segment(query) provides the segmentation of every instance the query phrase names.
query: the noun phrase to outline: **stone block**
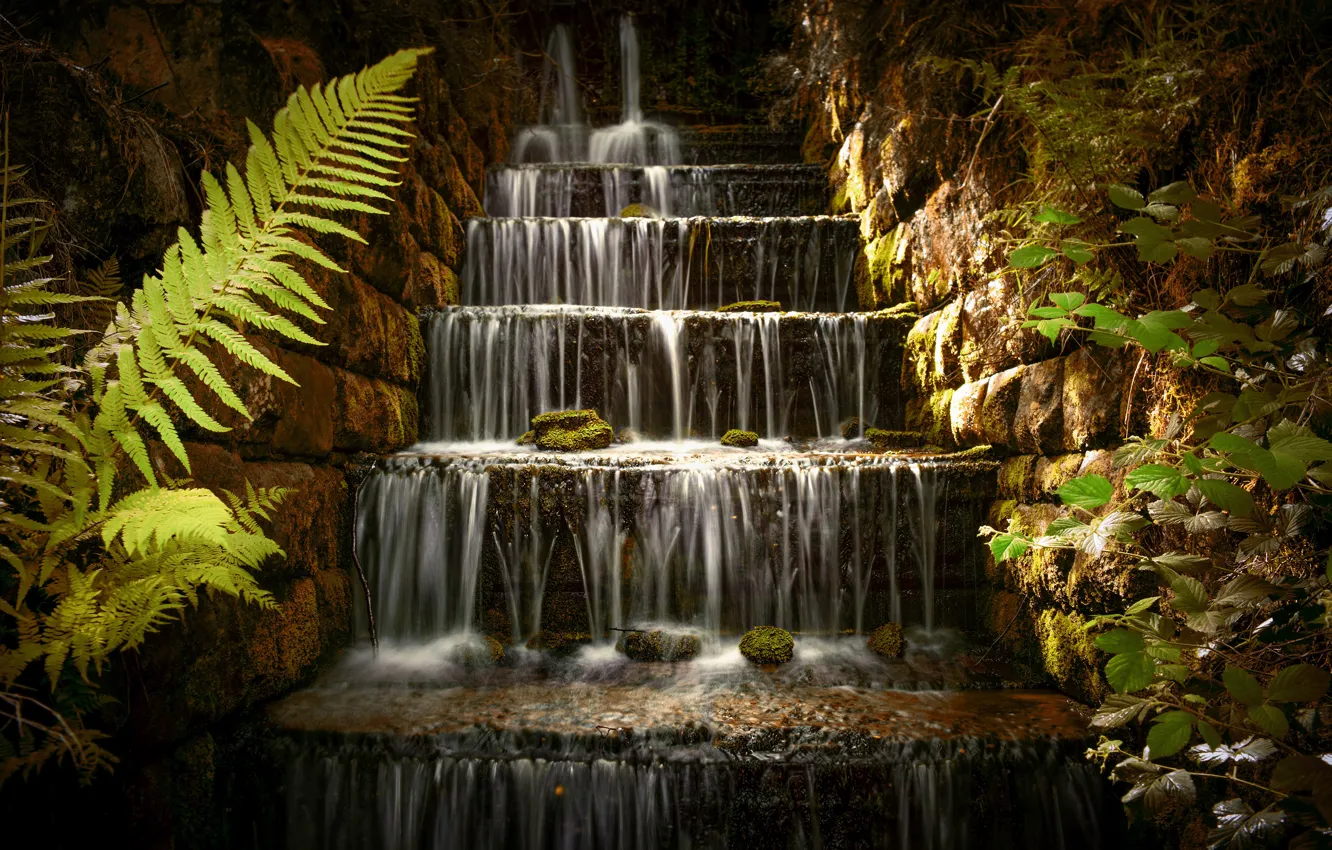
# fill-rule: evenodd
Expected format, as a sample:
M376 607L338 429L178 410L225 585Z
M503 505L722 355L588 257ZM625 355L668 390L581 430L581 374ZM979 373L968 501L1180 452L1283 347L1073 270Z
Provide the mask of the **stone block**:
M456 273L432 253L423 251L420 256L420 262L404 292L404 305L414 311L460 304L460 282Z
M1020 365L991 376L988 380L981 416L981 425L984 442L994 446L1012 446L1014 442L1014 422L1017 413L1023 372L1026 367Z
M934 344L936 329L940 315L937 311L921 316L908 332L902 364L902 385L907 395L924 396L933 390Z
M334 371L336 387L332 406L334 426L333 445L339 451L366 451L374 453L386 453L407 447L417 441L418 405L415 393L405 387L338 369Z
M1130 377L1130 362L1122 352L1098 347L1089 347L1075 351L1064 358L1064 377L1062 395L1063 419L1063 448L1078 451L1109 445L1117 440L1125 391Z
M981 445L984 441L984 432L982 415L987 385L987 381L977 381L964 384L953 393L950 403L950 421L953 440L960 446Z
M1001 464L998 473L998 493L1004 499L1027 500L1034 499L1037 495L1037 488L1035 482L1035 467L1037 459L1035 455L1021 455L1006 459Z
M962 300L954 300L939 312L939 319L935 327L935 336L933 350L933 378L937 387L956 387L963 382L959 359L962 336L961 316L962 308Z
M1063 357L1027 365L1023 372L1015 417L1013 421L1014 443L1017 449L1025 453L1044 454L1057 452L1063 447Z

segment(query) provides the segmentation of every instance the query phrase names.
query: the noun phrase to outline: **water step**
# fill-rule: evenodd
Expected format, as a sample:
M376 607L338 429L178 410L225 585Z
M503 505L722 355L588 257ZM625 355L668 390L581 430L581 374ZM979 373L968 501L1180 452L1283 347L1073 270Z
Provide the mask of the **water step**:
M714 309L738 301L775 300L788 310L842 312L856 307L851 273L859 242L859 221L849 217L810 216L647 219L583 218L497 218L468 220L461 300L469 305L568 304L666 309Z
M721 126L685 126L677 130L686 164L758 163L765 164L802 163L803 159L801 152L803 133L800 129L783 128L775 130L769 126L749 125L725 125Z
M533 683L443 690L370 689L300 692L272 707L269 718L286 732L274 752L287 767L286 846L306 848L398 847L514 850L579 849L891 847L964 848L1096 848L1113 838L1116 802L1094 767L1078 758L1085 745L1085 722L1076 706L1062 696L1038 692L968 692L920 694L817 687L765 687L740 691L610 685Z
M645 167L578 163L560 163L495 167L487 175L485 209L490 217L577 216L617 216L631 205L642 204L661 216L672 217L709 215L744 216L818 214L826 211L829 193L826 175L815 165L730 165Z
M909 458L852 452L742 451L711 444L627 446L573 455L530 451L412 452L392 456L368 478L360 495L359 551L372 587L380 635L394 640L432 639L453 631L476 629L522 644L541 630L611 638L613 629L644 622L674 622L700 629L709 640L767 623L814 635L871 630L884 622L973 628L978 625L975 597L984 580L984 548L974 538L994 489L994 464Z
M643 438L718 438L729 429L751 430L769 439L839 437L841 423L852 417L881 428L899 428L898 371L874 366L899 362L909 318L861 313L733 313L546 306L450 308L424 315L421 328L428 350L422 433L435 442L514 440L529 429L532 416L551 410L594 408L617 429L627 427Z

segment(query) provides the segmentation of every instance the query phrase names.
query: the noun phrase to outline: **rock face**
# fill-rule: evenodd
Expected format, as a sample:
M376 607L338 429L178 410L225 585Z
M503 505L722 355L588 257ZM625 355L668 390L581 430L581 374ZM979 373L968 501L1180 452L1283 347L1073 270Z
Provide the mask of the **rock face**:
M584 410L560 411L541 414L530 420L535 434L535 443L538 448L549 451L582 451L607 448L615 436L610 425L600 418L595 410Z
M736 429L729 429L720 439L721 444L726 446L738 448L746 448L756 446L758 442L758 436L755 432Z
M1013 425L1014 441L1019 451L1031 453L1055 453L1063 447L1063 404L1064 360L1059 358L1028 365L1023 372Z
M867 641L867 648L878 655L889 658L896 658L902 655L904 644L902 627L900 623L887 623L877 628L870 636Z
M761 626L752 629L743 636L739 645L742 655L751 662L762 665L771 664L780 664L788 662L793 658L794 640L789 631L775 627Z
M698 636L693 634L668 632L660 630L632 631L623 633L617 642L617 649L631 659L637 661L667 661L688 660L697 656L701 648L701 642Z
M869 440L876 450L883 451L896 450L922 447L926 442L926 438L923 433L915 431L897 431L874 428L870 428L865 430L865 437Z

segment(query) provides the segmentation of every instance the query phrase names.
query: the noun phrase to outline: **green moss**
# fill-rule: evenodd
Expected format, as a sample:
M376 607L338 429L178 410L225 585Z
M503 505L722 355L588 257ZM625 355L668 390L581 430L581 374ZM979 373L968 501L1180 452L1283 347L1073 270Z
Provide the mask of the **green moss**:
M861 310L875 310L886 306L907 303L910 296L909 268L904 259L909 242L905 223L899 223L891 232L883 234L869 243L865 249L867 271L865 288L860 294Z
M865 431L865 436L877 450L884 451L898 449L919 448L926 442L924 434L916 431L894 431L868 427Z
M887 623L876 629L868 638L867 647L873 652L879 655L890 658L901 657L903 649L903 631L900 623Z
M1048 609L1040 612L1036 620L1035 629L1044 669L1065 692L1086 702L1100 701L1108 690L1100 672L1102 654L1095 646L1093 636L1085 627L1085 620L1077 613L1066 614Z
M612 427L599 417L595 410L585 409L581 410L550 412L533 417L532 422L537 447L549 451L582 451L605 448L611 444L614 436Z
M659 212L644 204L638 203L634 203L623 208L619 213L619 217L624 218L657 218L661 217Z
M925 315L916 321L908 332L903 359L903 385L923 395L932 389L932 370L934 359L935 330L940 313L934 312Z
M746 448L755 446L758 442L758 437L755 432L736 429L730 429L721 437L720 441L722 445L739 448Z
M998 475L999 494L1004 497L1017 499L1035 496L1034 471L1037 458L1032 455L1024 455L1006 459L1001 464Z
M1042 457L1035 466L1035 473L1037 492L1041 494L1053 494L1063 485L1077 476L1083 461L1083 454L1067 454L1054 457Z
M840 430L843 438L848 440L857 438L861 435L862 427L862 423L860 417L852 417L841 424Z
M909 429L921 432L929 443L941 446L948 446L953 444L950 424L951 402L954 392L952 388L935 391L920 403L909 406L907 413L907 425Z
M961 451L950 453L948 458L961 460L966 459L983 459L991 456L994 452L994 448L989 445L980 445L971 447Z
M718 312L728 313L739 312L753 312L757 313L776 312L781 312L782 308L780 302L767 300L753 300L736 302L719 307Z
M632 631L623 633L617 642L617 649L631 659L637 661L667 661L688 660L697 656L701 648L701 640L694 634L664 632L660 630Z
M520 445L530 445L535 444L536 438L536 434L535 430L529 430L518 438L517 443Z
M740 641L739 648L743 656L750 661L757 664L779 664L789 662L793 657L794 640L789 631L769 626L761 626L752 629L745 634Z
M455 662L468 666L481 666L496 665L502 662L505 654L503 645L493 637L483 636L479 642L462 644L454 651L453 658Z

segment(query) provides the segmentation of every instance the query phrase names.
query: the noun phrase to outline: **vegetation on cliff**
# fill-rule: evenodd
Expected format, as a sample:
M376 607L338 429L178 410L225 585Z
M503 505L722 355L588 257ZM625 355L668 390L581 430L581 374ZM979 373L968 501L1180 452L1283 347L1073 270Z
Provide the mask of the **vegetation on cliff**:
M97 704L95 678L112 653L133 647L208 591L273 605L252 574L281 550L259 527L279 505L283 491L246 488L244 495L214 492L165 475L160 465L165 453L190 472L181 426L214 433L227 430L209 411L223 405L248 418L251 413L221 371L234 361L291 384L295 381L246 337L245 329L260 329L285 339L318 345L287 316L322 322L316 310L327 306L293 265L299 261L341 271L305 234L330 234L365 241L333 215L378 212L411 134L404 128L414 115L413 99L396 94L411 78L422 50L400 52L359 73L295 92L275 119L271 136L250 123L251 142L244 170L228 164L224 177L202 176L206 210L197 235L184 229L129 301L115 304L112 317L76 366L69 346L88 331L62 325L56 317L64 307L97 298L59 292L45 269L40 203L14 196L23 174L5 159L0 207L0 345L3 349L0 413L5 437L0 463L0 557L8 568L0 580L0 779L67 757L85 778L115 759L97 744L101 735L81 722Z

